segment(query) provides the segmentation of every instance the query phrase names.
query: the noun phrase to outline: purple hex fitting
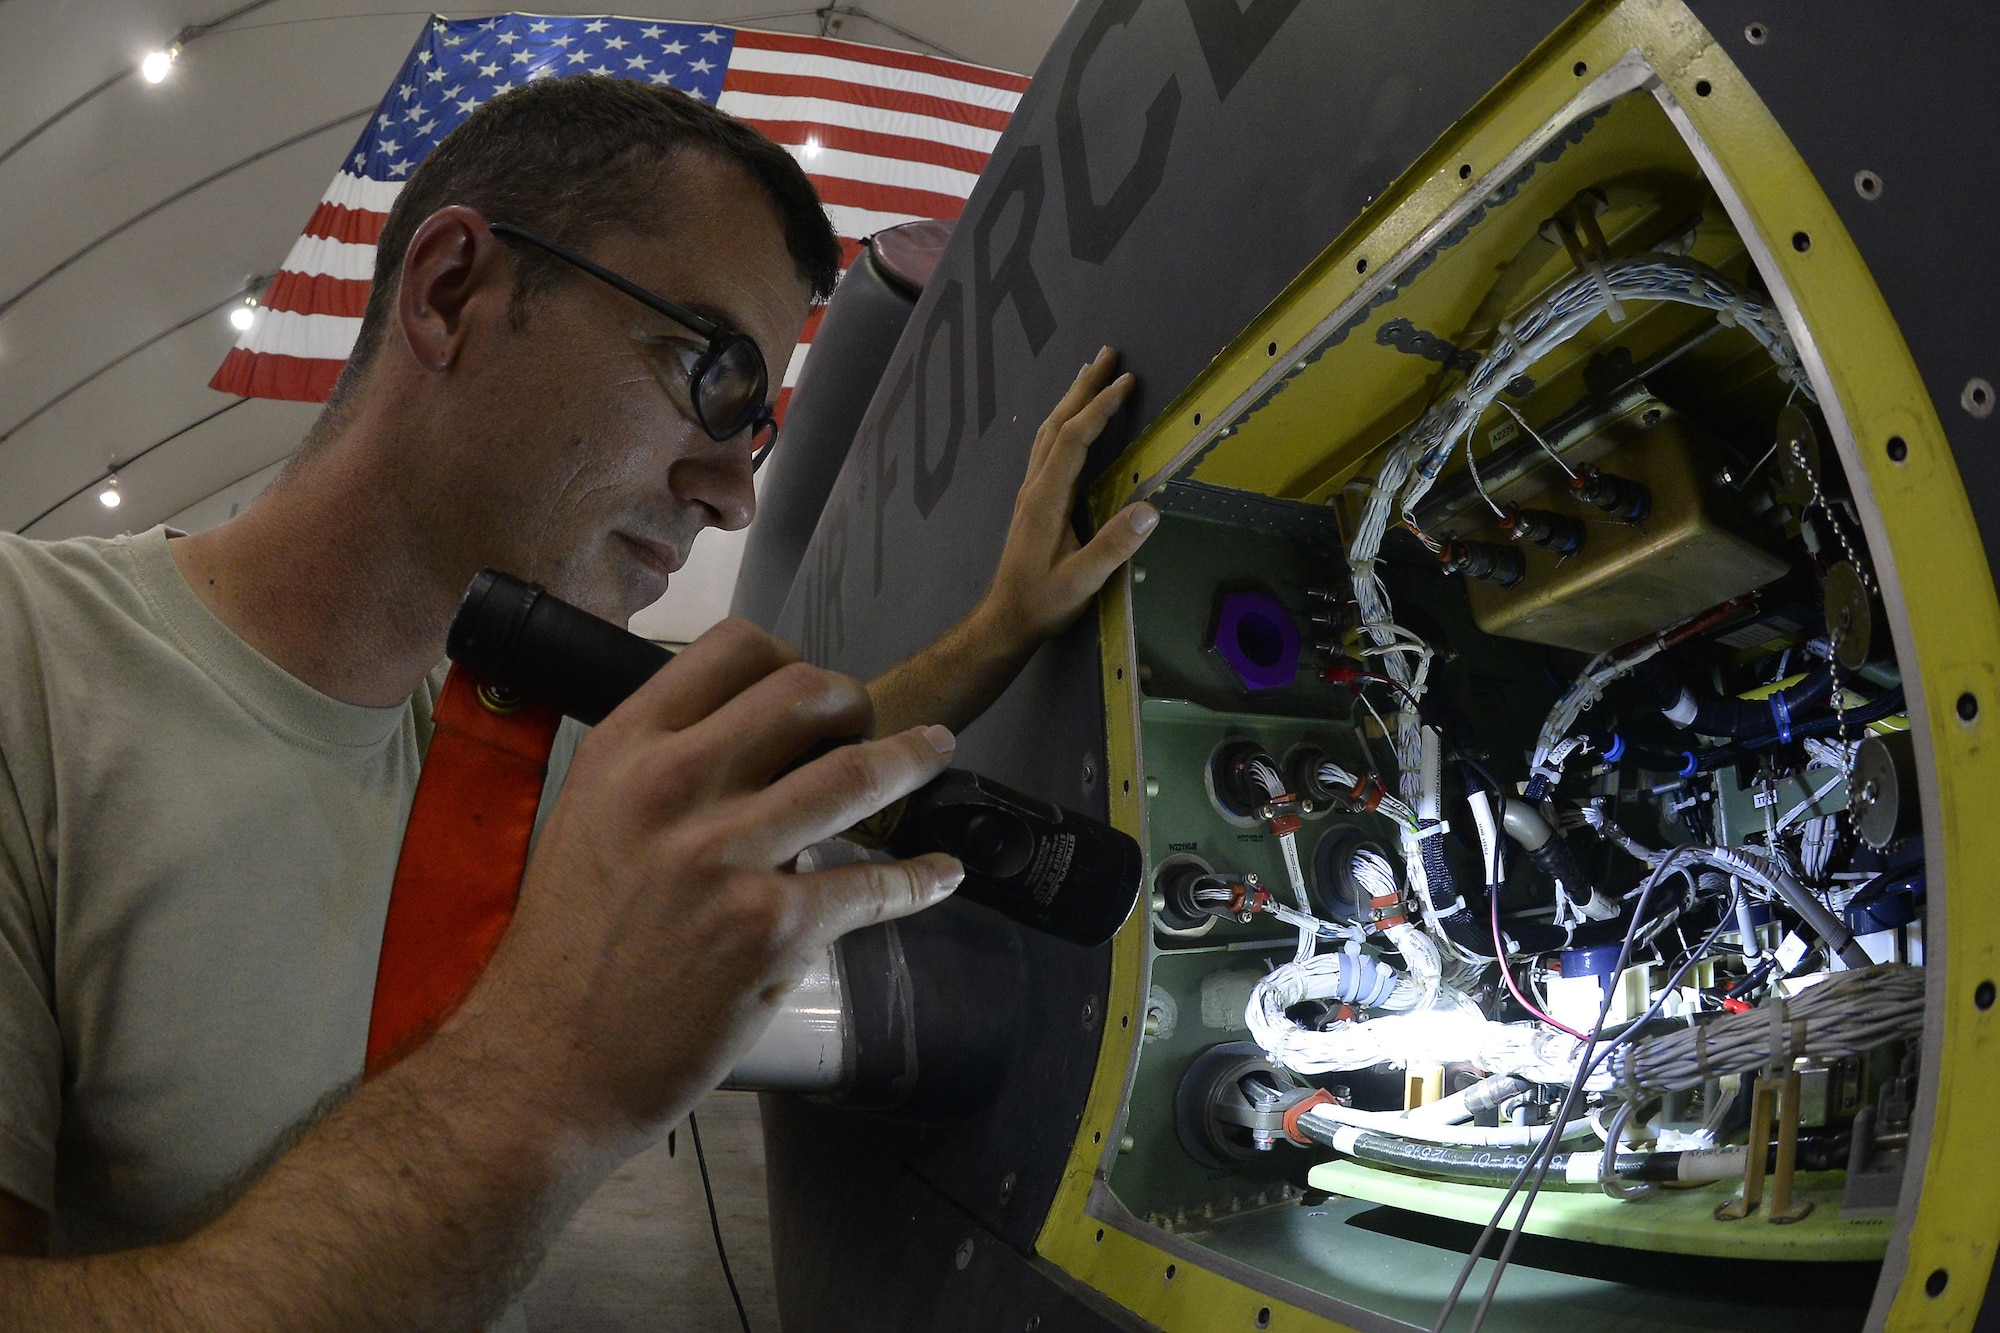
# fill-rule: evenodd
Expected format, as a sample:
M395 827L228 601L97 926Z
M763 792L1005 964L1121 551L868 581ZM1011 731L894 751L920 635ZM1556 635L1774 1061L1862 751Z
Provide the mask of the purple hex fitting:
M1259 692L1288 686L1296 679L1301 643L1300 635L1290 615L1276 598L1264 592L1244 591L1228 593L1221 599L1212 646L1249 692Z

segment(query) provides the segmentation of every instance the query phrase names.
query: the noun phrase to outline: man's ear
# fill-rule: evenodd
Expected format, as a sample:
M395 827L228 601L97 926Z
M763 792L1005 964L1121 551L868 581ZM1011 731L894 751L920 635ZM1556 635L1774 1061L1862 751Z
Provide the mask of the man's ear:
M398 326L417 363L434 374L451 368L465 343L473 308L504 309L512 294L512 278L506 262L505 244L493 235L482 216L470 207L453 204L430 215L419 225L404 254L397 301Z

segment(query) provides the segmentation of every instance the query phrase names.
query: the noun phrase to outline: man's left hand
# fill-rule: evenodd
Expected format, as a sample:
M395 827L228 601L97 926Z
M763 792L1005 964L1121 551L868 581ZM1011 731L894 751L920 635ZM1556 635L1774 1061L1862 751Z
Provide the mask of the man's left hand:
M1017 496L1007 540L992 584L974 615L1003 640L1027 649L1071 625L1114 571L1133 556L1157 524L1159 513L1152 505L1140 501L1124 507L1086 543L1079 543L1071 522L1077 483L1089 448L1130 395L1136 382L1130 373L1114 376L1119 358L1115 350L1106 346L1087 364L1035 437L1025 478Z

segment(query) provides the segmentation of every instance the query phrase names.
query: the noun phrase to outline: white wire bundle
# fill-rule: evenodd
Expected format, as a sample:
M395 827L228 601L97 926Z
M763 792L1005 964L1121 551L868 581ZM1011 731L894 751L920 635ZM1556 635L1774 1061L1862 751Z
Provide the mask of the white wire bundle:
M1433 486L1455 448L1507 386L1547 354L1587 325L1615 301L1668 301L1713 309L1721 322L1741 326L1770 353L1782 377L1810 400L1816 399L1777 311L1745 289L1696 261L1650 253L1619 260L1569 282L1512 324L1502 323L1493 344L1456 390L1437 403L1397 438L1372 488L1349 552L1350 571L1362 628L1375 645L1363 653L1381 657L1385 673L1421 697L1431 653L1418 637L1394 624L1387 594L1376 571L1376 560L1395 511L1410 519L1419 500ZM1394 738L1405 802L1416 804L1419 721L1412 700L1399 708ZM1606 683L1638 662L1601 663L1602 669L1619 668L1592 687L1582 681L1563 733ZM1547 739L1547 727L1536 756L1538 764L1562 734Z
M1414 830L1417 821L1409 805L1384 791L1375 810L1396 823L1401 830ZM1329 761L1323 761L1317 770L1317 777L1326 785L1351 792L1364 786L1363 780L1352 773Z
M1776 1065L1783 1068L1799 1057L1826 1060L1864 1054L1890 1041L1922 1036L1926 982L1922 968L1889 964L1835 974L1788 1001L1773 997L1753 1011L1716 1018L1700 1027L1622 1046L1611 1055L1607 1068L1616 1087L1652 1091L1678 1091L1698 1087L1710 1077Z

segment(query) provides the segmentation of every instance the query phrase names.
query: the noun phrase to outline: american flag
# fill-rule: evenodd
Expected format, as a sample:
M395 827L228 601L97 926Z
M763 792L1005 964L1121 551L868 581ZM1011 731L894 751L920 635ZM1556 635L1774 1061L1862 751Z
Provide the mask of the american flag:
M844 268L875 231L917 218L956 218L1028 82L1025 77L960 62L831 39L647 19L511 14L459 21L433 16L266 292L257 315L210 382L213 389L248 397L324 401L357 335L368 295L379 233L404 180L435 144L483 102L531 79L590 73L670 85L744 119L793 153L812 180L842 241ZM783 377L780 412L799 373L820 320L815 311Z

